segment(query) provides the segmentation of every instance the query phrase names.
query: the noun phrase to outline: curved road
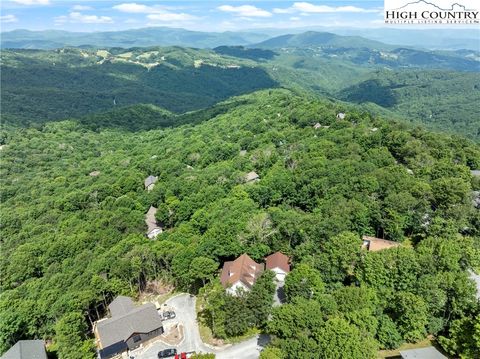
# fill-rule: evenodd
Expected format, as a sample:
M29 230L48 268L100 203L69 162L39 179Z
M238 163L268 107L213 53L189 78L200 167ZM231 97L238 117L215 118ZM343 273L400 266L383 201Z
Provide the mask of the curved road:
M195 308L196 298L187 294L182 294L166 300L166 304L174 309L177 317L171 321L176 321L184 325L184 339L176 348L178 352L188 352L192 351L216 354L216 359L257 359L261 350L267 341L263 336L257 336L236 344L228 346L223 349L219 349L208 346L202 342L196 318L196 312ZM134 354L135 359L157 359L157 353L161 350L172 347L165 344L160 341L157 341L146 349L142 354Z

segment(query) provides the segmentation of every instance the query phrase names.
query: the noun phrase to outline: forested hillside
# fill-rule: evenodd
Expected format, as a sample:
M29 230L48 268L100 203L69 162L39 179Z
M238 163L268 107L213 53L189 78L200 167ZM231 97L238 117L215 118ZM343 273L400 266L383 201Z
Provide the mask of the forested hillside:
M435 134L365 113L356 106L296 95L287 90L271 89L232 99L213 108L178 116L189 123L176 128L151 129L150 121L168 124L171 113L151 106L134 106L124 118L107 114L75 120L46 123L35 128L5 130L0 179L1 242L0 352L5 350L19 339L36 337L54 340L51 348L61 358L93 358L92 340L88 338L88 325L105 312L105 306L115 294L137 295L151 279L165 279L180 289L195 292L207 281L200 295L220 299L210 301L203 314L217 337L241 335L253 325L273 336L268 352L279 358L306 357L318 352L321 358L343 357L374 358L378 348L395 348L404 341L412 342L433 333L447 352L467 358L478 358L479 310L474 284L468 278L467 269L480 266L480 211L472 206L472 190L480 190L480 183L469 172L480 167L480 146L465 139ZM204 262L215 268L245 252L257 260L278 249L293 257L293 269L285 285L287 304L270 312L255 313L251 297L222 302L214 270L204 271ZM401 247L376 253L360 251L363 234L380 236L402 243ZM144 215L152 204L158 207L157 218L166 229L154 242L145 237ZM144 190L143 180L151 174L160 177L152 193ZM257 183L245 183L245 174L253 170L261 177ZM124 125L129 117L145 119L137 126ZM343 120L335 116L340 112L347 114Z
M464 73L441 71L402 70L397 72L387 71L380 71L364 76L364 80L339 92L338 97L348 102L361 103L374 103L402 115L405 118L415 119L432 129L447 131L455 131L471 138L480 138L480 116L478 104L480 100L480 73Z
M177 48L154 48L150 49L121 49L97 50L63 49L45 52L33 50L2 51L2 110L5 122L28 124L81 116L87 114L140 103L157 105L170 111L183 112L207 107L232 96L250 92L259 89L277 86L263 68L253 66L249 61L230 58L221 58L207 51Z
M372 111L407 121L425 125L431 129L461 134L475 140L479 139L480 114L477 105L480 101L480 70L476 51L435 52L386 46L358 47L353 38L321 33L308 33L294 36L291 47L267 49L223 46L208 50L174 47L128 48L65 48L50 51L28 50L4 50L1 55L2 117L4 123L22 126L107 111L119 113L118 108L141 104L151 104L176 114L208 107L230 97L266 88L281 87L292 89L299 92L364 104ZM278 39L275 46L282 45Z

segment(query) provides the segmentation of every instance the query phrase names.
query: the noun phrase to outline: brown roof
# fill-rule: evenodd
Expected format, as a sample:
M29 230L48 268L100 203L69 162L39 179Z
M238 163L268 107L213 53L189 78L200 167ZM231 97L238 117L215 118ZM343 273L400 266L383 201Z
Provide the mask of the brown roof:
M251 288L261 273L263 272L264 268L263 264L259 264L252 260L247 254L243 254L238 258L233 261L225 262L222 271L220 280L223 286L226 287L235 283L238 281L240 281L249 288Z
M278 268L282 270L287 273L290 272L289 257L280 252L276 252L266 257L265 262L266 260L266 269L270 270L271 269Z
M361 247L365 248L370 251L378 251L386 249L395 247L400 246L399 242L392 241L378 238L374 237L364 236L362 238L363 242L363 246Z

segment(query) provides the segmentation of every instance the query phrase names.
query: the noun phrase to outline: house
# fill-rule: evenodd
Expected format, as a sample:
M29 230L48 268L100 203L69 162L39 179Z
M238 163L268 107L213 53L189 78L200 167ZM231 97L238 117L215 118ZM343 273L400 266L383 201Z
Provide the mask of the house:
M264 265L257 263L250 258L247 254L244 254L233 261L225 262L221 274L220 280L228 293L235 295L240 287L245 291L249 291L254 284L257 278L261 275L264 270Z
M366 250L371 251L378 251L386 249L400 246L400 243L398 242L388 240L372 237L366 236L361 237L363 241L362 248L368 249Z
M157 208L150 206L150 207L145 216L145 222L148 228L146 234L149 239L155 239L157 235L163 232L162 228L158 225L156 219L155 215L157 211Z
M322 128L322 125L321 124L317 122L313 127L315 128L313 129L318 129Z
M476 296L479 301L480 299L480 275L476 273L472 270L470 268L469 273L469 278L473 280L475 284L476 288Z
M245 182L247 183L251 183L259 181L259 176L256 172L252 171L252 172L247 173L245 177Z
M336 118L341 120L345 119L346 114L341 112L337 114L336 117Z
M95 171L90 172L89 175L89 176L94 177L96 177L100 175L100 171L95 170Z
M47 356L45 348L45 344L43 340L20 340L6 352L1 356L1 359L47 359Z
M480 191L472 191L472 204L475 208L480 209Z
M123 296L119 296L108 306L111 317L97 321L94 325L94 331L97 342L97 346L100 359L111 358L124 352L138 347L143 343L160 335L164 332L162 321L153 303L147 303L140 306L136 306L131 298Z
M447 359L447 357L440 353L435 347L431 346L423 348L406 350L404 350L400 351L401 358L404 359Z
M282 282L285 280L285 276L290 272L289 257L285 255L280 252L276 252L266 257L265 261L267 270L272 270L276 275L276 280Z
M480 177L480 170L471 170L470 172L472 176L476 177Z
M144 181L144 185L146 190L150 191L153 190L155 183L158 181L158 177L157 176L149 175Z

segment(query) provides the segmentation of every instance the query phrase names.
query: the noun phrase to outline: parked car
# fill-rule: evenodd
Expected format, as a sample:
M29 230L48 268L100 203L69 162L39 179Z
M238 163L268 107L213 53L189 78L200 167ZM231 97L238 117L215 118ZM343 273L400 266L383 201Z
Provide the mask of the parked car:
M173 357L177 354L177 350L173 348L174 349L166 349L159 352L158 353L158 358L168 358Z
M163 315L163 319L172 319L176 317L176 315L174 311L164 311L162 317Z

